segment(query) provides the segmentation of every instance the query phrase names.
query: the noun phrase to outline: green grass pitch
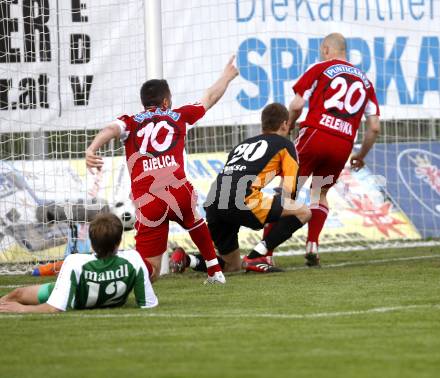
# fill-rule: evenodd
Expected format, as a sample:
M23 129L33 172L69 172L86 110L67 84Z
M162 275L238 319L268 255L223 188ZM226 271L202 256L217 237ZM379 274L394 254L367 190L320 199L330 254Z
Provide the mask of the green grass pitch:
M304 269L302 257L279 257L276 262L288 268L288 272L270 275L238 274L228 276L226 286L202 286L203 275L189 272L179 276L167 276L154 285L161 305L155 310L140 310L136 308L132 297L124 308L108 310L76 311L54 315L0 315L0 377L211 377L326 377L400 377L438 377L440 370L440 247L426 247L409 249L322 254L322 269ZM0 276L0 295L12 289L8 286L40 283L48 280L23 276Z

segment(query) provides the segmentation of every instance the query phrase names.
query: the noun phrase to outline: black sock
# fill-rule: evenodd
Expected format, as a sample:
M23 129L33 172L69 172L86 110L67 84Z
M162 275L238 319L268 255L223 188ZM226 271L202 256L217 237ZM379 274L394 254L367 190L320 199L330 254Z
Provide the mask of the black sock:
M252 250L248 255L247 257L251 259L256 258L262 257L265 256L261 254L254 250Z
M196 263L196 267L192 270L203 272L207 272L207 269L205 261L202 255L200 254L194 254L196 255L192 255L196 258L197 262ZM222 269L224 268L225 264L225 262L221 257L217 256L218 262ZM189 257L187 257L188 259L189 260ZM189 261L188 263L189 266Z
M221 257L217 256L218 262L220 266L222 269L223 271L225 264L225 262Z
M292 234L303 226L303 223L295 216L290 216L286 217L282 217L273 227L267 236L263 239L266 243L267 250L273 250L285 241L289 239L292 235Z
M207 272L207 269L205 261L201 254L197 254L193 255L196 259L197 260L196 265L193 269L193 270L203 272Z

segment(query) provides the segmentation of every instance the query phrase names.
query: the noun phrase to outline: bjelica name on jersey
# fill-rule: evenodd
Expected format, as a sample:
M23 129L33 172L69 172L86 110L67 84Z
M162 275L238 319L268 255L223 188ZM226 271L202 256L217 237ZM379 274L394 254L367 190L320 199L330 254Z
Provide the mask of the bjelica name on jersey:
M156 158L152 158L143 160L143 166L144 172L159 169L166 167L172 166L176 166L178 165L173 155L163 155Z

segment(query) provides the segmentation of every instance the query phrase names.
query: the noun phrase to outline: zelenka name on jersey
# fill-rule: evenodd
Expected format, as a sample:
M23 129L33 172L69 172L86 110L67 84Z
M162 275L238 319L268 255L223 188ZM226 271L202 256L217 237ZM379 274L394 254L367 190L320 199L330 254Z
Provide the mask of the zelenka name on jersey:
M324 113L321 118L320 125L322 125L334 130L336 130L344 134L351 136L353 135L352 129L352 125L350 123L334 117Z

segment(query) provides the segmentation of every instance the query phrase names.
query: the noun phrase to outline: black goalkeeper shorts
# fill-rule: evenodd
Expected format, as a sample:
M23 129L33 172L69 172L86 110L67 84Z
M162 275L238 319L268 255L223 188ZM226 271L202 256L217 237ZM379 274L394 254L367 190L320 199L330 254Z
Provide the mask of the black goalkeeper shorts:
M226 255L234 251L239 248L238 237L239 230L241 226L245 226L254 230L261 230L264 226L264 224L279 221L282 211L281 200L281 196L277 195L273 199L272 205L267 217L265 223L261 223L251 210L242 210L235 207L227 209L219 209L217 202L205 207L206 213L206 220L214 243L220 255Z

